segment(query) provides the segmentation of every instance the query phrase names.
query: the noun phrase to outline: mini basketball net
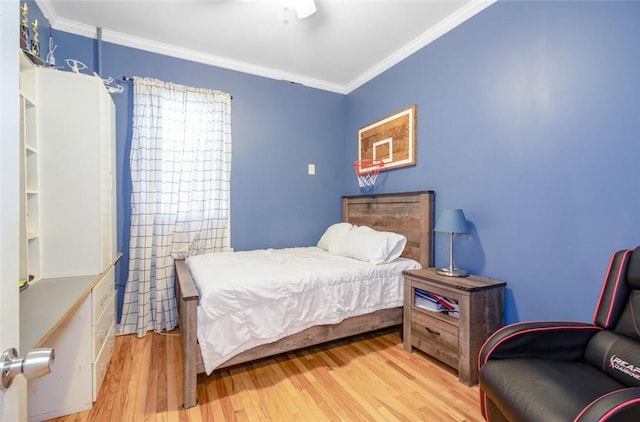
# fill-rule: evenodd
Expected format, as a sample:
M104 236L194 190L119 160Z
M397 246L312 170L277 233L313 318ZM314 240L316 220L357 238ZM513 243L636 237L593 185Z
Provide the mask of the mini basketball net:
M353 163L355 172L358 179L360 193L367 194L373 192L375 186L375 182L380 170L384 167L384 163L382 160L370 159L364 159L362 160L357 160Z

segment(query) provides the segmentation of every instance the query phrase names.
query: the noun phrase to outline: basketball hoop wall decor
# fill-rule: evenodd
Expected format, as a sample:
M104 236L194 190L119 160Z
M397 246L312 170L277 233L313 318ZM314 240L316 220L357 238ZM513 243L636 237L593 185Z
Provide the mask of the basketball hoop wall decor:
M378 160L384 163L383 167L378 170L382 171L416 164L417 120L417 106L413 105L406 108L364 127L358 131L358 160Z
M384 167L384 163L381 160L366 159L362 160L357 160L353 163L355 172L358 180L359 189L361 194L371 194L374 189L376 180L380 170Z

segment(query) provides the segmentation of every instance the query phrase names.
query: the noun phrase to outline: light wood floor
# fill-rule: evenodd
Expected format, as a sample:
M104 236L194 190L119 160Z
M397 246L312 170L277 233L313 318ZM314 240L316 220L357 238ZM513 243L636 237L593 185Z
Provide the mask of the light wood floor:
M208 377L200 375L198 382L199 405L187 410L181 408L181 355L178 336L149 333L142 340L132 335L117 337L114 354L103 385L92 410L56 419L60 422L83 421L417 421L481 421L477 387L468 387L458 382L456 372L419 352L408 353L404 350L397 330L386 330L286 354L281 356L223 370Z

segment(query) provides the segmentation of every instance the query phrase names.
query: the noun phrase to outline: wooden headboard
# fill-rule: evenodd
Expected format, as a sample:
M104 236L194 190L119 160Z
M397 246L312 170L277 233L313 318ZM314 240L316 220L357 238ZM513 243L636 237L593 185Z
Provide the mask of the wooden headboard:
M433 236L434 218L433 213L434 195L433 191L421 191L417 192L348 196L342 196L342 221L357 225L366 225L376 230L394 232L404 235L407 239L407 244L402 255L420 262L423 268L433 267Z

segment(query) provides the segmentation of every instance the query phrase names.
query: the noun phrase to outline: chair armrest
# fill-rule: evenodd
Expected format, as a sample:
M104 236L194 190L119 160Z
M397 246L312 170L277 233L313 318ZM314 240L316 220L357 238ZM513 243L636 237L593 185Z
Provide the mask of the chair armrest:
M527 322L512 324L504 327L495 332L483 345L479 354L479 369L490 359L515 358L543 358L557 360L583 360L585 346L593 335L603 329L600 327L589 323L579 322L557 321L542 321L540 322Z
M638 415L640 415L640 387L633 387L614 391L598 398L588 405L576 418L573 422L593 422L591 421L608 422L638 420Z

